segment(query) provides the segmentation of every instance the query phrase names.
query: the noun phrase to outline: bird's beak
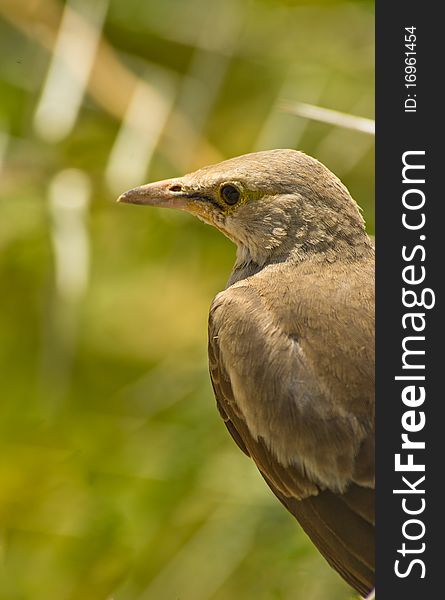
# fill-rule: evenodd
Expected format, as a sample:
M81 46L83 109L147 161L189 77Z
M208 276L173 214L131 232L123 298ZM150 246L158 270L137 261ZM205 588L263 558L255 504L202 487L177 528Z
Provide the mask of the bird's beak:
M130 190L122 194L117 201L121 203L125 203L147 205L159 207L173 208L181 210L186 210L188 205L189 200L187 196L183 191L182 184L180 179L170 179L144 185Z

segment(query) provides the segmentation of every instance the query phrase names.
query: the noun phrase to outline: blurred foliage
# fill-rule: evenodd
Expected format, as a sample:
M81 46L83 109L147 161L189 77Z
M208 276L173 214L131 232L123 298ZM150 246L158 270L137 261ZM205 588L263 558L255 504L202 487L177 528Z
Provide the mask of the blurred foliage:
M214 294L223 288L234 258L234 247L217 232L185 215L116 205L113 199L126 188L150 180L175 176L203 164L250 151L275 147L296 147L316 157L338 174L362 207L371 233L373 228L373 137L285 114L281 100L307 102L369 118L373 111L373 2L249 0L73 1L66 4L100 35L91 71L83 84L78 110L60 101L56 109L72 110L73 126L52 140L35 120L48 88L48 71L64 5L54 0L0 0L0 358L1 380L0 421L0 600L137 600L249 600L344 599L353 596L265 486L251 462L234 446L217 414L206 368L207 310ZM62 72L68 79L85 58L89 29L77 24L78 51L65 57ZM144 91L138 110L128 109L138 89Z

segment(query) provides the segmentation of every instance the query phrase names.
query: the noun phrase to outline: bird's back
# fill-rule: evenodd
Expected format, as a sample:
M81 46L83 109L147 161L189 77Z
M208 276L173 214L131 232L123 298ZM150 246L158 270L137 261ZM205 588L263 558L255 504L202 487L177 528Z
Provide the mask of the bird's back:
M328 262L312 261L272 264L245 279L241 278L216 298L211 308L209 324L209 355L211 376L219 409L235 441L255 462L270 488L297 520L331 565L361 594L369 593L374 584L374 320L373 251L368 256L355 260Z

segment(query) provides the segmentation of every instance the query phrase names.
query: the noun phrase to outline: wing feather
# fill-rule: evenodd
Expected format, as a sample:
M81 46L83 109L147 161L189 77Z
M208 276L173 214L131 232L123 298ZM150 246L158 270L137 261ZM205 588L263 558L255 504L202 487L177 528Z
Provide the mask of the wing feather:
M243 411L246 393L257 397L249 399L255 402L264 402L265 397L254 390L247 379L238 378L235 389L232 382L236 368L232 372L229 363L234 360L234 352L239 354L238 358L248 362L259 384L267 380L269 397L265 400L275 404L281 394L288 394L288 385L285 373L273 364L273 359L263 348L252 345L252 332L262 336L267 323L255 323L255 311L258 301L256 294L246 287L241 286L235 291L230 289L217 296L211 310L209 322L209 368L218 408L229 432L242 451L253 459L270 488L287 509L292 513L325 558L351 586L364 595L370 592L374 585L374 490L350 481L343 490L332 490L308 473L302 461L283 464L266 438L252 431ZM293 381L299 384L292 388L303 404L308 402L308 395L313 390L313 401L320 397L320 390L314 385L308 392L307 380L310 375L301 362L295 360L291 366L301 365L301 370L292 372ZM360 449L368 447L367 439L372 436L372 432L364 432L359 447L352 450L356 459L360 459ZM338 430L336 426L336 412L327 414L328 426L330 417L332 424L332 436L337 447ZM254 357L249 362L247 353L258 352L257 359L267 379L262 379ZM227 349L228 337L234 335L234 331L238 331L236 349ZM288 415L293 419L296 406ZM225 325L228 321L233 325L227 329ZM241 402L236 392L244 397ZM292 338L291 342L288 347L292 352ZM347 438L342 444L349 444ZM369 463L369 450L366 459Z

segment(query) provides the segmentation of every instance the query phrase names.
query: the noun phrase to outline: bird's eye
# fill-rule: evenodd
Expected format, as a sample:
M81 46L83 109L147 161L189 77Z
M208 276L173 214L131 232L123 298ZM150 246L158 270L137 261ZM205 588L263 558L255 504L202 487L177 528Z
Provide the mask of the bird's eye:
M226 204L231 205L235 205L239 201L241 196L240 192L234 185L230 184L224 184L221 188L220 192L222 197Z

